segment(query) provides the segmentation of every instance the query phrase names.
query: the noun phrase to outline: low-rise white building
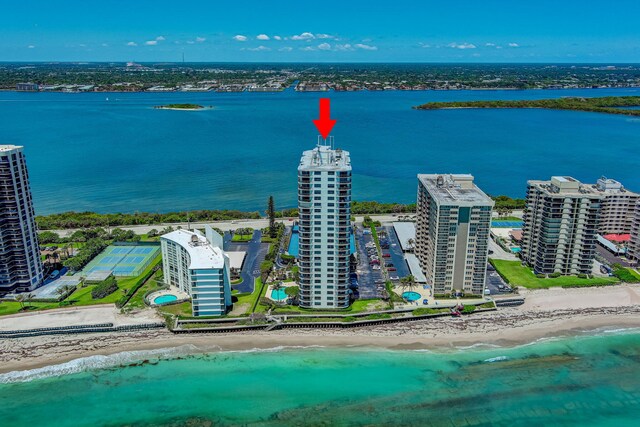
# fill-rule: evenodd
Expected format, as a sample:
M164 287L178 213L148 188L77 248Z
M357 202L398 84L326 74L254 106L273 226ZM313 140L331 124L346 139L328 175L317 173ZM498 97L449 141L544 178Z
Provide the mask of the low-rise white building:
M231 308L230 265L229 257L223 251L223 238L209 226L205 226L205 235L198 231L178 230L161 236L161 242L164 276L164 280L167 285L176 287L191 296L192 301L192 312L194 316L201 316L224 315Z

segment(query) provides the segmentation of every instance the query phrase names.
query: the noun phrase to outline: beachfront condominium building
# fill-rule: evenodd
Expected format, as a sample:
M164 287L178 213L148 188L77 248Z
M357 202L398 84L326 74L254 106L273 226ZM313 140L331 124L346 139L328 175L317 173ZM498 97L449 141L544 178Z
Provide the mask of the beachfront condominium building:
M41 262L34 211L23 147L10 145L0 145L0 296L9 293L30 291L41 285L43 281L43 266Z
M638 201L635 206L633 219L630 234L630 238L628 246L627 254L629 258L633 260L637 263L640 262L640 201Z
M628 190L618 181L604 177L601 177L593 187L598 193L604 196L601 203L601 209L599 225L598 229L600 234L629 234L631 231L636 203L640 200L640 194Z
M331 146L318 144L313 150L304 151L298 169L299 244L298 260L299 264L300 306L310 308L346 308L349 304L348 286L350 267L351 188L351 166L349 153Z
M481 295L484 291L492 210L494 201L474 184L472 175L464 174L419 174L418 181L416 231L416 242L415 251L428 283L431 283L435 294L466 294Z
M601 205L604 195L590 185L584 185L572 177L556 176L549 181L528 181L526 204L523 219L522 259L538 274L546 274L559 273L564 275L581 274L591 274L594 256Z
M161 244L163 264L163 271L165 284L176 287L190 296L192 303L192 312L194 316L212 316L225 314L232 307L229 265L229 258L223 251L223 238L209 226L205 226L205 235L198 230L190 231L181 229L161 236Z

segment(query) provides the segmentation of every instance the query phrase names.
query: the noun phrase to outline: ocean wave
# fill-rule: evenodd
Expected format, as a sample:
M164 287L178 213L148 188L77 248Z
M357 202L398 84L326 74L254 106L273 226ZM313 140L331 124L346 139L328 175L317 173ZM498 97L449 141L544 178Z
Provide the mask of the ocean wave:
M486 359L482 362L491 363L505 361L509 359L507 356L497 356L495 357L487 359Z
M192 345L184 345L178 347L138 351L128 351L117 353L110 355L97 355L79 358L64 363L37 368L29 370L8 372L0 375L0 384L25 382L52 377L56 377L79 373L92 370L104 369L131 364L150 359L170 359L182 356L189 355L203 351L197 347Z
M316 349L327 348L326 346L318 345L298 346L293 345L289 346L280 346L261 348L255 347L250 349L236 350L221 350L218 352L231 353L260 353L277 352L290 350L307 349Z
M483 342L465 346L455 346L455 349L460 350L468 350L486 348L502 348L503 346L497 344L491 343L481 343Z

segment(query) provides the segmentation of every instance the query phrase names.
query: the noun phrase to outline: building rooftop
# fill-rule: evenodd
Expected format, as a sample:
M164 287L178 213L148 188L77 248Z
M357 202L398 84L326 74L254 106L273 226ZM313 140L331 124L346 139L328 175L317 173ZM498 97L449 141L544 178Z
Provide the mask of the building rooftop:
M24 146L8 145L0 145L0 152L7 152L16 150L24 148L22 147Z
M552 196L556 195L577 196L581 197L585 196L594 197L603 197L603 194L597 190L595 185L584 184L574 178L567 176L553 176L550 181L532 180L528 180L528 185L537 188L546 194Z
M415 222L401 221L403 222L394 222L392 223L400 244L403 251L406 251L412 248L412 245L409 245L408 241L412 238L415 242L416 234Z
M190 257L189 269L211 269L224 267L224 254L221 248L212 245L202 233L197 230L191 231L180 229L164 235L160 238L172 241L186 249Z
M638 194L628 190L618 181L602 176L597 181L595 185L591 186L597 190L597 191L606 195L624 194L631 195L638 195Z
M329 145L318 145L312 150L304 151L299 164L298 170L351 170L350 156L348 151L346 151L339 149L334 149Z
M476 205L493 206L494 204L493 200L488 196L478 187L473 182L474 177L469 174L419 174L418 179L438 203L442 205L451 204L463 206L472 206Z

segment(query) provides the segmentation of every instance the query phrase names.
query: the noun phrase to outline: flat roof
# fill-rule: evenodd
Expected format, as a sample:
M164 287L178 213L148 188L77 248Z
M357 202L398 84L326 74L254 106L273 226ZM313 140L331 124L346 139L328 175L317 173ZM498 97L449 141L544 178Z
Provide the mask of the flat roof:
M246 256L246 252L242 251L229 251L224 253L229 257L230 263L230 268L232 268L241 269L245 258Z
M411 253L405 254L405 259L409 268L417 283L422 284L427 284L427 280L425 276L420 267L419 261L415 254Z
M7 152L17 150L19 150L23 148L23 146L9 145L0 145L0 152Z
M224 268L224 256L223 252L220 248L212 246L210 242L198 230L191 231L180 229L161 236L161 239L169 240L183 247L188 253L190 257L189 269L215 269Z
M552 196L559 195L584 197L585 196L601 198L605 196L599 191L597 191L595 185L585 184L571 177L563 176L554 176L549 180L531 180L527 181L528 185L536 188L548 195Z
M406 251L412 246L407 243L411 239L415 239L416 233L415 222L410 222L404 221L402 222L394 222L392 223L400 244L403 251Z
M312 150L303 151L298 170L351 170L350 156L349 152L339 149L332 149L331 146L325 145L318 145Z
M451 204L461 206L473 206L477 205L486 206L494 206L493 200L488 196L476 185L473 182L474 177L469 174L418 174L419 181L428 191L438 204L443 205Z

